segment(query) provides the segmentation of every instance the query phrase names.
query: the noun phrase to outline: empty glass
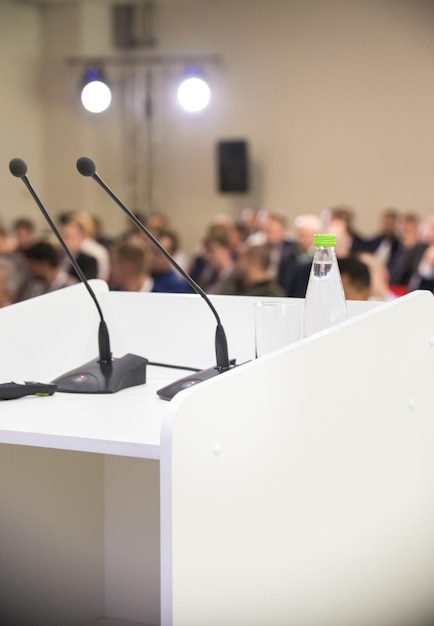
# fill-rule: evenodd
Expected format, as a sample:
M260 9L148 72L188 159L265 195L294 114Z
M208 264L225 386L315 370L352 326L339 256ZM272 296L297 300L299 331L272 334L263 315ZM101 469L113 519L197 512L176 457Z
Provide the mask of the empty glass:
M259 357L281 348L301 339L301 307L300 302L296 300L292 302L266 301L255 303L255 356Z

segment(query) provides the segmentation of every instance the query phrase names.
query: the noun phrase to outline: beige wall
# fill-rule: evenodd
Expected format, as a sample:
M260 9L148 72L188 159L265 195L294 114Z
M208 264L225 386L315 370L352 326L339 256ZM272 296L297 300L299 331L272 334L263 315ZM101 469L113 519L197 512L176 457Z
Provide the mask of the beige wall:
M35 217L35 208L21 181L12 177L7 166L11 158L20 157L27 161L34 186L39 186L43 183L44 169L43 153L44 149L44 99L41 87L42 19L39 11L34 8L10 2L0 2L0 75L1 81L0 112L0 220L8 224L18 216L27 215ZM35 220L40 222L37 214Z
M238 215L242 207L251 204L284 211L291 219L300 212L317 212L336 203L349 203L356 208L358 228L368 235L376 229L380 209L390 205L418 212L422 216L433 210L434 136L434 6L427 0L260 0L168 1L161 2L157 53L222 54L224 65L206 68L214 88L211 108L196 117L182 112L175 101L175 90L180 68L154 72L155 115L153 125L153 196L155 208L168 212L189 253L194 249L207 223L218 211ZM143 74L118 65L107 67L113 83L113 108L99 117L80 110L77 85L82 68L66 64L67 56L111 54L109 1L87 0L80 5L63 5L43 10L1 2L0 10L10 20L19 12L19 33L0 38L3 51L8 43L12 46L0 57L0 73L19 75L7 104L1 98L0 107L6 128L1 146L5 162L18 151L30 161L50 207L59 210L75 206L104 215L111 233L123 227L124 218L91 180L82 179L75 171L75 159L83 153L95 158L99 172L134 210L146 204L146 127L143 111ZM249 142L253 175L252 191L249 195L230 196L217 193L215 144L219 139L244 138ZM3 205L12 205L18 181L9 180L5 165ZM45 60L42 83L35 81L42 29ZM126 86L135 83L138 96L135 113ZM11 55L9 50L19 48L17 36L28 53ZM0 31L7 28L2 15Z

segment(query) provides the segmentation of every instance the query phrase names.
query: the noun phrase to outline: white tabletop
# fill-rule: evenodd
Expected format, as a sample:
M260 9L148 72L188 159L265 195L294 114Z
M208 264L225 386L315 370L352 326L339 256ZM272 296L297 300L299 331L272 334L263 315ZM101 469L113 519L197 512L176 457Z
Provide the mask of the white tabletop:
M146 385L123 390L115 394L105 395L57 393L50 397L26 397L9 401L0 401L0 443L16 444L156 459L160 458L160 432L169 404L158 397L156 391L170 382L186 375L186 371L148 366ZM0 378L1 382L29 380L48 382L63 373L96 358L98 325L99 321L95 306L82 285L76 285L68 288L0 309L0 344L3 352L0 361ZM101 281L92 281L93 286L104 310L110 330L114 357L119 357L128 352L147 357L151 361L172 363L201 368L215 365L215 320L199 296L180 294L152 294L109 292L106 284ZM215 296L213 300L223 320L228 338L230 357L236 357L238 365L254 357L254 298Z
M154 459L160 459L160 434L162 422L169 403L159 398L156 391L170 382L187 374L179 370L167 370L149 366L146 384L122 390L114 394L72 394L56 392L53 396L43 397L27 396L16 400L0 401L0 443L25 445Z

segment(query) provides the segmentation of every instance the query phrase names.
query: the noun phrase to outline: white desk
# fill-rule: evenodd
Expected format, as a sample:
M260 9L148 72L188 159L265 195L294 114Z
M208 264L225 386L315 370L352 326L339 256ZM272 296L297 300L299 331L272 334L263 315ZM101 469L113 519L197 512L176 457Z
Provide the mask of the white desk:
M156 398L155 389L184 373L148 367L148 384L110 396L77 396L57 393L51 398L27 398L0 404L0 590L0 622L7 624L7 610L17 623L49 626L89 624L103 618L166 626L253 626L266 624L384 626L432 609L433 570L434 468L431 388L434 375L433 304L431 294L416 294L364 314L336 329L245 365L178 395L170 404ZM0 364L2 378L47 380L95 356L97 317L81 288L75 287L0 311L0 337L5 357ZM213 364L214 321L198 297L108 293L103 283L95 282L108 321L115 357L131 351L154 360L203 367ZM253 358L253 299L216 297L216 302L228 335L231 356L242 362ZM322 349L334 366L316 379L312 394L312 363ZM348 346L358 359L348 359ZM336 375L344 389L336 390ZM55 320L47 313L55 308Z
M160 459L160 431L167 406L156 394L156 390L177 377L171 372L165 376L158 372L158 378L152 375L151 368L154 372L158 369L149 367L149 379L146 385L127 389L112 395L56 394L51 398L38 398L28 397L0 404L1 418L1 438L3 443L8 443L33 446L153 459ZM183 376L182 372L178 371L178 377Z

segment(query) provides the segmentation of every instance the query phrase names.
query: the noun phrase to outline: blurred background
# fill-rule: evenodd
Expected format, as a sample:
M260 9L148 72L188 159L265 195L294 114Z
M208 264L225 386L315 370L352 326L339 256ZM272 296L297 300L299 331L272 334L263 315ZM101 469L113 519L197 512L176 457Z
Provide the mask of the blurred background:
M8 171L9 159L20 156L29 164L28 176L53 214L77 210L99 215L109 236L125 229L125 218L95 183L78 175L75 160L84 154L95 160L98 172L133 211L163 211L180 235L185 252L192 255L208 223L220 212L237 219L246 206L285 213L289 220L302 213L319 213L328 207L344 204L353 206L357 230L369 237L377 231L381 212L390 205L401 211L415 211L422 219L434 209L434 3L430 0L160 0L153 2L113 2L109 0L4 0L0 2L0 74L3 85L0 98L0 219L7 227L17 217L27 216L42 226L42 220L25 189ZM79 98L85 70L96 65L103 69L113 95L110 107L102 113L86 112ZM177 89L184 74L193 64L212 89L209 105L198 113L184 111L177 100ZM247 181L242 190L222 191L220 143L242 142Z

